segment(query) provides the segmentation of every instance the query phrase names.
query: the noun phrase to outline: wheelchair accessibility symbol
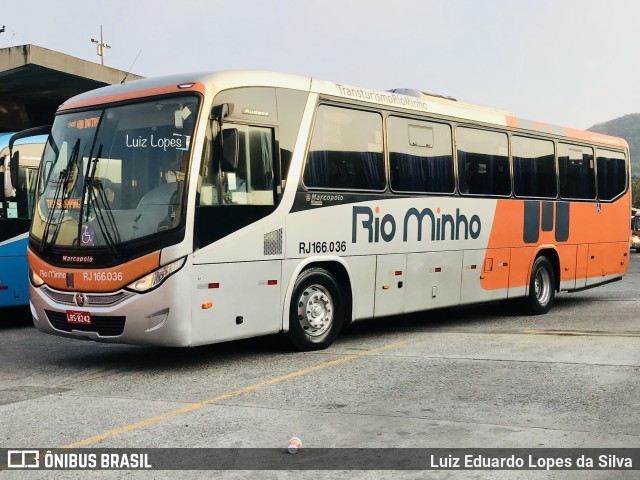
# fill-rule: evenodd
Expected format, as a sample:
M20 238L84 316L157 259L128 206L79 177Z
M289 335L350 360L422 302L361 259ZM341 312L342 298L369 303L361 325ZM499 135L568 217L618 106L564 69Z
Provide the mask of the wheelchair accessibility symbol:
M81 241L80 242L82 246L94 246L95 231L92 227L87 225L82 225Z

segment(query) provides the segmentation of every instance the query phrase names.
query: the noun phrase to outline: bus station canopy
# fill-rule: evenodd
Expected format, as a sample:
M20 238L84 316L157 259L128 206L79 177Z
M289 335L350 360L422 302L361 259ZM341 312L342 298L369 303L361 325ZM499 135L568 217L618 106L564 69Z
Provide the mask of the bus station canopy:
M126 76L126 81L144 78L139 76L34 45L22 45L0 49L0 132L13 132L36 126L51 124L57 107L68 98L83 92L110 84L121 83Z

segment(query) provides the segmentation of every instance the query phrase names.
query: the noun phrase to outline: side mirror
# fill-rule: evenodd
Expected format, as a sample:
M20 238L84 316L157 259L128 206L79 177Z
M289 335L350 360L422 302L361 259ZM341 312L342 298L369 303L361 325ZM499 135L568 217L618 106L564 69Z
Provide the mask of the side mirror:
M237 170L239 158L239 133L237 129L233 128L222 130L221 141L222 145L221 152L221 170L225 172L234 172Z
M15 193L18 185L18 175L19 167L20 159L19 161L20 156L18 151L14 152L10 162L10 172L11 184Z

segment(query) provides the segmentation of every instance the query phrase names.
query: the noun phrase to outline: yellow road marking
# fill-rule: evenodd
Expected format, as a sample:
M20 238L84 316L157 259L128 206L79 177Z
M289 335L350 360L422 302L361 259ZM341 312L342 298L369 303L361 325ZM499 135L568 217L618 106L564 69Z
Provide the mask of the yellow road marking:
M522 330L521 333L539 335L557 335L580 336L605 336L628 337L640 337L640 332L622 332L600 331L589 331L555 330L540 330L532 329L530 330Z
M189 404L181 408L175 409L156 416L127 425L60 447L61 448L78 448L87 446L109 438L123 434L194 410L253 391L310 373L324 369L350 361L358 359L368 355L395 348L411 343L414 340L406 340L392 343L387 345L337 359L325 362L251 385L198 402Z

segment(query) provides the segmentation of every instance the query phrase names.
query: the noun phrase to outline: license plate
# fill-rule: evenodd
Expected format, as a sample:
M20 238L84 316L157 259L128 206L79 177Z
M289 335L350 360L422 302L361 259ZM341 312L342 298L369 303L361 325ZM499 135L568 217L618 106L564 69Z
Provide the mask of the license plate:
M67 323L72 324L76 324L91 325L92 321L90 312L83 311L67 310L66 315Z

